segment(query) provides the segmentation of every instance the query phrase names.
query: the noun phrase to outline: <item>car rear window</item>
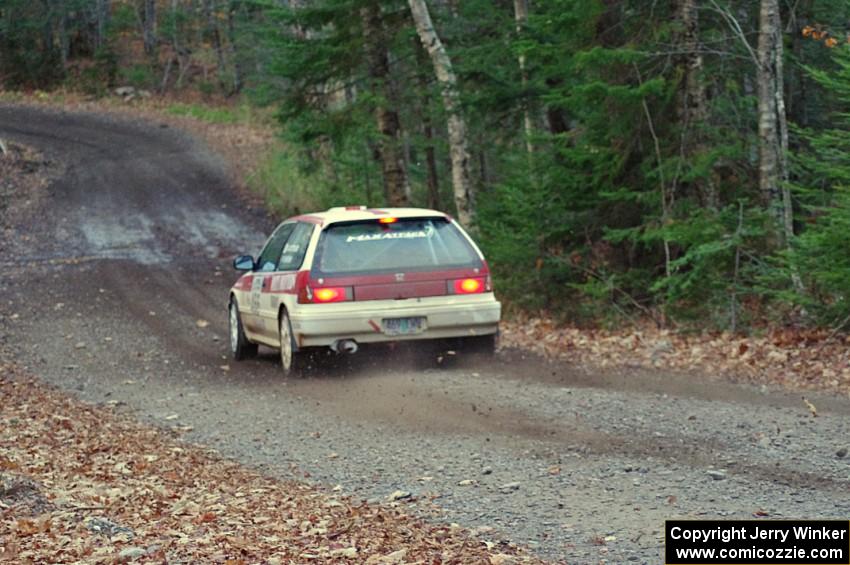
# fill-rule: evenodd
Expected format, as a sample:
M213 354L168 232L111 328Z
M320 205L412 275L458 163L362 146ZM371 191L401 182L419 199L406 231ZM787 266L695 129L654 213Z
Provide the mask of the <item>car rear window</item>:
M452 223L442 218L426 218L422 219L400 219L392 223L381 223L377 220L347 223L333 224L323 232L318 249L318 270L326 274L347 274L365 272L430 270L436 268L476 267L482 264L477 253L464 236Z

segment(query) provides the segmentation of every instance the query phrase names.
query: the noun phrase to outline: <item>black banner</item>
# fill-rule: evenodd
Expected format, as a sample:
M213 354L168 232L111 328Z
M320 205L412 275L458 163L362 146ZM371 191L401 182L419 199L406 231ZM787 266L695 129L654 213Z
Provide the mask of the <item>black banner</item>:
M753 520L725 521L669 520L665 526L665 561L667 565L709 565L718 564L741 565L850 565L850 521L842 520Z

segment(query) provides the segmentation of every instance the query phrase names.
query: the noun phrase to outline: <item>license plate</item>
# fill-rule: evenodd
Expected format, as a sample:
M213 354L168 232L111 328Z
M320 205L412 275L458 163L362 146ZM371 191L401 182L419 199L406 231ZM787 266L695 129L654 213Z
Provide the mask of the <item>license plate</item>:
M422 333L426 328L426 321L425 317L410 317L406 318L391 318L382 320L383 332L387 335L408 335Z

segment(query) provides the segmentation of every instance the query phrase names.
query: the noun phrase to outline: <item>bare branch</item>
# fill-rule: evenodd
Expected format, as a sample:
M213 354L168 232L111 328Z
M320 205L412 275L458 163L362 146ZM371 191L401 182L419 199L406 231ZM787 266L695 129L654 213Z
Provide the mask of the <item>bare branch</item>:
M650 133L653 140L655 153L657 161L662 209L662 237L665 254L665 273L667 277L671 277L671 254L669 242L667 238L663 233L669 218L669 208L668 193L664 174L662 157L659 139L657 135L649 108L645 98L641 98L641 102L649 128ZM636 64L634 67L638 77L639 84L642 84L642 78Z
M743 44L747 50L753 62L758 66L761 66L757 55L747 39L745 34L740 24L733 14L719 5L715 0L710 0L713 7L713 10L720 14L727 23L733 32Z

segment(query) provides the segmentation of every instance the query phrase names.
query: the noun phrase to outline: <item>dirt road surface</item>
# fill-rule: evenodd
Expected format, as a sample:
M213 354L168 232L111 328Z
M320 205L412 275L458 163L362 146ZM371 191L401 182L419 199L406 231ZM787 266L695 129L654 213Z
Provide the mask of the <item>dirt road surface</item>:
M7 233L0 277L0 333L19 359L46 381L93 403L108 403L162 427L183 429L187 440L212 446L223 454L276 476L296 476L363 499L385 500L397 489L412 495L399 503L429 519L455 523L530 546L542 557L574 563L660 562L663 522L667 518L849 517L850 458L841 455L850 443L850 401L810 395L820 414L813 417L797 393L746 388L690 375L657 374L633 369L597 374L504 351L495 360L453 359L441 366L409 349L385 349L327 361L306 378L283 380L275 353L266 350L257 360L236 364L227 358L226 291L236 277L229 264L236 252L257 252L270 225L261 213L245 209L233 192L219 159L185 134L162 124L0 105L0 137L38 148L50 160L63 164L64 172L51 184L40 213Z

